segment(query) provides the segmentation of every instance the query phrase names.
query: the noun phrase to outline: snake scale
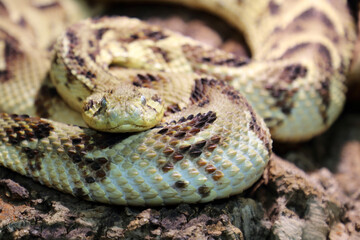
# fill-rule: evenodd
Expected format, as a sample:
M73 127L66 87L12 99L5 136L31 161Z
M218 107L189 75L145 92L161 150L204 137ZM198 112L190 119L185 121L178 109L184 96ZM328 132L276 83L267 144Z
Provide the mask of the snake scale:
M86 16L86 7L77 1L34 0L30 1L3 1L0 5L0 50L2 54L0 65L0 110L5 113L0 114L0 164L56 189L89 200L112 204L153 205L206 202L240 193L259 179L271 155L272 138L282 141L302 141L322 133L332 124L341 111L345 98L345 76L349 67L355 35L354 26L344 0L258 0L170 0L166 1L208 10L224 18L243 32L252 54L251 60L240 58L165 29L126 17L104 17L79 21ZM100 131L87 128L77 112L82 112L85 122ZM127 130L139 133L113 133ZM71 108L59 99L59 95Z

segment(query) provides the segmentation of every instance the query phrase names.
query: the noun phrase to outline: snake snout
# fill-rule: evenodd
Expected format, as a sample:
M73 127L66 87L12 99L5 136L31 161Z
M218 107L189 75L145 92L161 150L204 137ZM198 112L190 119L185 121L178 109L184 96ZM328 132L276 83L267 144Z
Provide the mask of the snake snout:
M133 92L119 93L120 90L102 93L96 93L90 96L84 101L82 114L84 120L90 127L100 131L111 132L133 132L145 130L155 126L161 119L164 113L164 107L159 97L148 91L140 92Z

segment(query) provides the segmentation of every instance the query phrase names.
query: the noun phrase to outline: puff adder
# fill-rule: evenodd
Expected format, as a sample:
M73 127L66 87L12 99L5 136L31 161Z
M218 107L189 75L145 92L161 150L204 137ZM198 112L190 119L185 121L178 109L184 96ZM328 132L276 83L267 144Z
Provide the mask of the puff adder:
M39 115L45 118L3 113L0 118L0 161L2 165L56 189L90 200L113 204L154 205L205 202L239 193L250 186L261 176L271 153L271 140L265 121L276 139L296 141L308 139L326 130L340 113L344 100L345 80L355 35L352 22L344 1L253 1L249 0L237 1L185 1L169 1L207 9L222 16L243 31L252 53L252 60L242 59L169 31L129 18L103 18L83 21L69 27L55 45L56 52L51 63L51 82L46 74L50 64L46 49L34 40L30 45L28 39L35 39L33 30L20 35L21 29L33 24L19 18L16 22L1 15L5 31L2 36L4 49L1 82L4 93L0 108L5 112ZM84 127L73 126L48 119L60 120L59 111L38 107L43 97L35 94L52 92L56 103L66 108L57 98L53 87L75 111L95 109L83 114L95 118L103 112L114 120L105 119L105 128L111 128L116 115L106 110L117 108L107 104L115 93L131 90L141 108L165 115L160 124L152 124L149 130L137 133L103 133ZM77 114L72 109L66 109L65 122ZM65 3L56 2L40 9L58 7ZM4 11L12 11L8 2L3 0ZM247 102L236 90L245 95L255 110ZM104 95L89 99L89 95L100 93ZM12 23L12 28L5 27L7 21ZM165 109L156 110L162 103ZM20 84L20 78L26 81Z

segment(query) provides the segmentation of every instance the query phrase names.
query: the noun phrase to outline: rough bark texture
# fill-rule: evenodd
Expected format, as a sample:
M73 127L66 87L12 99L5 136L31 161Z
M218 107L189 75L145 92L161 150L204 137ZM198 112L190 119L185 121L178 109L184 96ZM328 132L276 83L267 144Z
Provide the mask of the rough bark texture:
M262 178L251 188L241 195L207 204L191 205L183 204L178 206L155 208L147 208L112 206L83 201L43 186L4 168L0 168L0 239L360 239L360 112L349 105L337 123L325 134L309 142L297 145L275 144L274 150L281 158L274 154L270 163ZM219 29L220 33L215 32L197 20L193 20L188 15L184 18L183 9L179 9L186 24L180 17L172 17L165 21L154 17L148 21L168 26L197 38L206 40L210 39L212 44L242 55L246 55L246 49L238 44L239 37L224 39L219 36L229 36L233 30L223 30L222 23L215 19L205 21ZM170 12L167 7L163 12ZM194 16L202 15L196 12Z

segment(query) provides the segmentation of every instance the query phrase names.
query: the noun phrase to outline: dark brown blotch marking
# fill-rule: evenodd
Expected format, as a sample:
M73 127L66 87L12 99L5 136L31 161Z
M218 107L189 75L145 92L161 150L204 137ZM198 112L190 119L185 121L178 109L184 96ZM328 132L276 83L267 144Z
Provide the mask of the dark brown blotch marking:
M37 149L32 149L28 147L25 147L21 149L21 152L25 153L26 156L28 160L28 168L25 168L29 171L30 169L30 172L39 171L42 169L42 158L44 157L44 153L40 151Z
M173 158L173 159L175 163L183 159L184 157L185 156L180 153L174 153Z
M162 167L162 171L166 173L166 172L170 172L169 171L174 169L174 165L170 162L168 162Z
M168 132L166 131L170 130L166 127L164 127L158 131L158 133L163 135L164 134Z
M82 198L89 199L88 194L86 194L84 190L81 188L74 188L73 191L73 195L76 197Z
M223 172L219 171L215 171L212 176L213 180L216 181L220 180L224 175Z
M203 148L206 144L207 143L206 140L203 140L196 142L194 145L195 148L199 148L199 149Z
M174 151L175 150L169 147L168 147L164 149L163 152L165 155L171 155Z
M79 73L83 75L88 79L92 79L96 78L96 74L88 70L87 71L85 70L82 72Z
M86 105L85 103L83 108L85 112L86 111L87 111L94 107L94 102L91 98L87 103L86 101Z
M192 144L180 144L181 141L178 139L187 139L192 137L201 131L201 130L214 122L216 118L216 112L210 111L206 113L199 113L195 116L190 114L188 117L181 117L178 121L174 120L169 123L165 123L166 126L161 128L157 133L162 135L166 135L170 139L164 139L168 145L162 151L169 161L163 166L158 166L166 171L170 171L174 166L174 164L182 160L194 159L200 156L204 152L209 150L205 147L209 144L213 144L210 139L206 140L200 140ZM209 148L211 149L215 149L217 145L216 144ZM212 142L219 142L221 139L215 140Z
M85 61L82 57L78 56L74 56L74 60L76 61L79 66L83 66L85 62Z
M307 68L304 66L300 64L292 64L287 66L286 66L280 74L280 75L279 79L289 83L293 82L295 80L300 77L301 78L305 78L307 74Z
M90 183L89 184L96 182L96 180L91 176L85 178L86 183Z
M103 157L99 157L101 158L96 158L95 161L101 165L103 165L107 163L108 161L109 160Z
M110 28L99 28L101 29L97 29L94 34L97 40L101 40L103 36L109 29Z
M186 153L191 147L191 145L181 145L179 148L180 153Z
M162 101L160 97L156 94L152 96L151 99L156 102L161 103L162 103Z
M189 153L190 157L195 158L199 157L202 153L201 149L199 149L195 147L191 147L189 151Z
M277 5L274 1L270 1L268 6L269 6L270 13L273 15L274 15L278 14L279 10L279 8L280 8L278 4Z
M122 134L100 133L93 131L89 129L84 129L84 133L77 135L66 140L62 140L62 145L64 146L65 152L64 154L66 154L72 162L76 164L86 182L89 183L97 182L102 180L106 177L106 173L110 170L111 159L103 157L94 158L86 157L87 153L96 149L102 149L110 147L120 142L124 139L130 135L128 134ZM66 146L65 143L71 143L71 146Z
M102 179L106 177L106 172L104 170L100 170L96 172L96 177L100 179Z
M208 197L210 195L211 189L205 185L202 186L198 188L198 193L200 194L202 198Z
M167 53L164 49L157 47L150 47L150 48L154 53L156 55L160 55L165 62L168 63L172 60L169 57L168 51Z
M156 41L166 39L168 36L163 33L164 32L159 29L155 30L151 29L145 29L143 32L146 37L152 40Z
M147 28L140 31L132 34L127 38L122 38L121 41L126 42L132 42L140 40L144 40L149 39L155 41L155 42L164 39L168 37L168 36L164 34L164 33L161 29L154 27L150 28Z
M214 137L213 135L210 139L210 143L213 144L218 144L220 142L221 138L220 136L216 135Z
M92 164L91 165L91 169L95 171L100 170L101 169L101 165L99 163L95 162Z
M18 125L17 125L4 129L7 135L9 143L13 145L19 145L23 140L27 140L42 139L48 137L50 133L54 128L51 124L39 118L35 118L31 117L31 118L27 115L19 115L13 114L8 116L14 120Z
M82 160L82 156L78 154L73 154L71 157L71 158L75 164L80 163Z
M275 106L279 107L284 114L289 115L290 115L294 105L293 98L294 94L299 90L295 88L293 89L289 89L280 82L282 81L279 81L274 84L269 84L265 86L265 89L269 91L271 95L276 101ZM290 75L287 76L286 80L282 80L288 83L292 81L289 77L290 77L294 76L290 74ZM296 73L293 73L299 76L302 74L306 74L302 72L304 71L300 71Z
M75 32L71 29L68 29L68 31L66 33L67 38L69 39L70 45L76 45L80 42L79 41L78 37L77 37Z
M188 182L181 180L177 180L179 181L176 181L174 185L176 187L174 188L182 189L186 188L188 186Z
M231 100L235 102L241 102L245 101L243 97L241 96L239 92L232 87L230 86L225 86L223 90L222 91L223 94L227 94L225 95Z
M268 152L269 157L270 156L272 152L271 138L270 137L266 132L265 130L261 128L260 124L259 124L255 113L252 107L247 103L247 106L249 111L251 115L251 120L249 124L249 127L251 131L253 131L264 144L264 145ZM217 137L213 139L216 140L217 138Z
M321 44L318 44L317 49L318 52L321 57L322 62L319 62L319 66L322 68L326 69L327 71L331 71L332 69L332 60L331 55L329 49L325 46Z
M183 137L187 134L186 133L185 131L180 131L176 133L175 132L174 137L180 139L185 138Z
M317 91L319 94L322 100L322 104L326 107L323 109L319 107L319 111L321 116L322 116L323 123L326 124L328 120L328 116L327 111L330 104L330 80L329 78L325 78L322 82L321 80L321 87Z
M0 83L2 83L6 82L11 79L13 75L11 74L9 70L0 70Z
M217 147L217 144L211 144L207 146L207 150L211 152Z
M205 49L201 46L197 45L198 46L193 46L189 44L185 44L183 45L182 46L182 50L185 56L190 62L201 63L206 63L204 64L223 66L238 67L246 64L250 60L240 57L238 57L234 55L220 51L217 51Z
M200 103L200 107L201 106L203 101L209 101L209 96L207 96L206 91L206 86L208 85L213 86L211 85L215 85L216 81L214 79L210 79L203 78L199 79L196 79L195 82L191 95L190 99L193 104Z
M300 51L304 51L303 50L311 45L310 43L301 43L299 44L298 44L292 47L287 49L282 55L279 59L281 59L279 60L289 58L293 55Z
M167 108L165 115L166 116L170 114L177 113L175 112L180 112L181 110L180 106L177 104L171 104L173 105L169 105Z
M133 77L132 82L133 85L138 87L153 88L154 88L153 84L154 82L163 81L163 79L161 75L157 75L151 74L147 73L149 74L137 74L137 75Z
M332 22L325 13L322 12L314 8L311 8L305 11L295 19L293 20L295 21L299 19L303 20L307 20L311 18L315 18L320 20L319 21L323 23L327 28L332 29L334 28L334 24Z
M4 53L5 60L6 64L6 69L0 69L0 83L3 83L8 81L12 79L13 77L12 71L16 69L12 69L13 63L14 62L23 57L23 53L20 49L18 41L10 35L6 34L7 35L5 40L3 40L5 44Z
M216 171L217 169L214 165L210 164L205 167L205 171L210 174Z
M40 154L39 150L35 149L32 149L28 147L24 147L22 150L26 155L28 159L32 159L36 158Z

